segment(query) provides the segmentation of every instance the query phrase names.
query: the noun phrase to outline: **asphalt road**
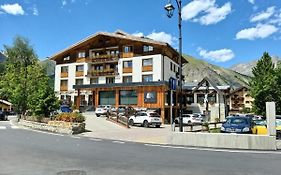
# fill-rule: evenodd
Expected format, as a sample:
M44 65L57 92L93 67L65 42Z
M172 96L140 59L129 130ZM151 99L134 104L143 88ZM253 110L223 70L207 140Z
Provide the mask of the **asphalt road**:
M182 148L161 146L128 142L74 137L68 136L53 135L12 127L9 122L0 121L0 175L96 175L100 174L111 175L119 174L126 175L138 175L147 174L151 175L164 174L174 174L178 175L182 174L189 175L246 175L266 175L277 175L281 174L280 164L281 160L281 154L277 153L269 153L263 152L257 153L223 152L200 150L195 150Z

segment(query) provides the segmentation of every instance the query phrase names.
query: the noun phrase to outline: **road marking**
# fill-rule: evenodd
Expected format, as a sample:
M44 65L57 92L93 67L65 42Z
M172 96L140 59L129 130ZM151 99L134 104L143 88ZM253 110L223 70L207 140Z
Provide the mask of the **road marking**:
M1 128L2 130L7 128L4 126L0 126L0 130Z
M125 144L124 143L126 142L118 141L113 141L113 143Z
M102 141L102 139L92 138L90 138L90 140L95 141Z
M281 155L281 152L273 151L262 151L246 150L230 150L220 149L204 148L195 148L189 147L177 146L165 145L149 144L144 144L145 146L156 147L168 148L179 149L191 150L206 151L219 152L236 153L243 153L260 154L274 154Z

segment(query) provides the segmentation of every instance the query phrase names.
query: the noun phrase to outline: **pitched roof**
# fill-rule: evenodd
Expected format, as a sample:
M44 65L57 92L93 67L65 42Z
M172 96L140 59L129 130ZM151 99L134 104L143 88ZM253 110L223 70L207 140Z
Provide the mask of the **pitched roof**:
M55 59L55 57L56 57L71 49L78 47L79 47L79 45L84 43L96 37L101 35L104 36L113 37L117 38L130 40L137 41L154 44L159 45L167 46L168 47L176 52L178 52L167 43L159 41L156 41L152 39L145 37L140 37L132 35L120 30L118 30L113 33L105 32L99 32L95 34L89 36L84 39L81 40L72 45L67 48L56 53L49 58L51 59Z
M11 106L13 104L5 100L0 99L0 103L7 104L5 105Z

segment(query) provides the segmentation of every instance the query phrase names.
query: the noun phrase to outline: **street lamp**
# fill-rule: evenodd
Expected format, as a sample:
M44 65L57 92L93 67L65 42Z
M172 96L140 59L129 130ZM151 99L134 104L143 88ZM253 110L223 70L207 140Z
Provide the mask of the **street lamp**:
M179 38L179 78L180 96L179 94L180 104L179 121L179 131L182 132L183 132L183 126L182 109L182 28L181 30L182 24L182 18L181 14L182 6L182 0L175 0L178 8L178 22L179 36L178 40ZM171 3L170 0L169 1L169 3L164 7L167 12L167 15L170 19L173 15L173 12L175 8Z

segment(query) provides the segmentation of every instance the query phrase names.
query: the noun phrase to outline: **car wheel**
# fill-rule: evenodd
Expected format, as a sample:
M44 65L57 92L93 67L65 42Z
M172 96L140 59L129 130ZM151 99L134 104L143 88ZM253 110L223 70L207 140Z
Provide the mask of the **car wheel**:
M160 128L160 125L156 125L156 128Z
M146 128L150 127L149 126L148 121L146 119L143 123L143 126Z
M191 124L191 121L188 121L188 124Z
M175 120L175 124L179 124L178 120Z
M133 119L130 119L129 121L129 125L132 126L134 125L134 123Z
M96 117L99 117L101 115L97 114L96 113Z

